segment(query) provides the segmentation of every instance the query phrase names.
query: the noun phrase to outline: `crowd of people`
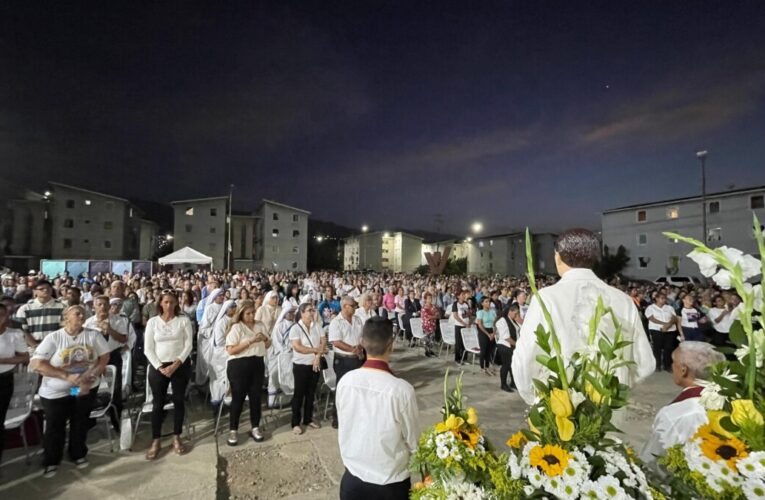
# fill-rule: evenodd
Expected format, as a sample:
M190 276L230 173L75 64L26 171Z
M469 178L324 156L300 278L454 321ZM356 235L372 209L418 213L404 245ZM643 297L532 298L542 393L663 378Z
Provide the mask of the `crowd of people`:
M132 352L132 364L146 367L148 384L153 395L152 441L145 458L153 461L159 456L165 403L174 403L172 450L181 455L189 450L182 437L187 390L194 385L208 395L215 413L227 394L231 394L228 445L239 444L239 422L246 400L249 404L250 438L257 442L265 440L260 425L262 407L278 405L287 385L291 388L292 430L296 435L321 426L313 414L314 400L321 371L327 367L328 352L338 381L364 364L367 354L362 344L362 330L371 317L391 321L393 333L413 343L412 319L421 319L423 337L418 347L424 356L433 357L433 345L441 339L442 319L454 328L454 364L466 362L461 330L474 327L480 347L479 364L483 373L494 381L498 374L500 390L514 391L518 364L533 364L533 358L512 360L522 332L530 337L524 321L539 321L537 310L529 305L530 285L525 277L429 276L398 273L393 274L338 272L286 273L179 270L146 275L45 276L33 271L27 275L3 274L0 307L0 425L3 421L13 392L13 373L27 368L40 374L39 399L46 418L43 465L45 478L53 476L62 462L68 422L68 456L78 468L88 466L86 441L97 385L109 364L121 375L124 350ZM653 354L651 365L657 370L673 370L673 350L684 340L724 345L741 301L735 294L708 286L675 287L613 279L609 283L629 296ZM544 294L559 278L545 275L534 284ZM342 423L342 401L336 402L331 425L337 429ZM121 381L115 384L116 417L122 410ZM568 283L581 279L581 268L569 272ZM565 313L587 315L593 311L582 310Z

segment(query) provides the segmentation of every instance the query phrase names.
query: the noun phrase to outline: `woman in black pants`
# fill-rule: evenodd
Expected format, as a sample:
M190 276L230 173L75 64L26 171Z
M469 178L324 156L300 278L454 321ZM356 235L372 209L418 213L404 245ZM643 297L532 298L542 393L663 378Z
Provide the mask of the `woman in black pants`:
M148 380L153 396L152 419L152 443L146 454L147 461L156 459L161 448L161 430L164 417L164 407L166 403L168 387L172 385L172 398L174 409L174 429L173 450L180 456L188 451L181 438L185 414L185 394L191 375L191 367L189 357L192 349L193 333L191 324L187 316L181 312L176 295L171 291L163 291L158 302L158 314L146 323L144 353L149 363L148 372Z
M498 353L502 362L500 373L501 390L508 392L512 392L515 387L515 383L513 379L509 385L507 381L508 376L511 372L512 357L520 329L520 324L522 321L518 304L513 304L507 307L501 318L498 319L495 324L495 330Z
M321 427L313 420L314 397L321 370L321 359L327 352L327 342L319 323L316 319L316 309L311 303L305 303L300 305L298 312L300 319L291 327L289 335L293 350L293 361L294 391L292 403L292 421L293 433L297 435L304 433L304 426L317 429Z
M489 296L484 296L481 301L481 309L477 312L476 319L476 325L478 329L478 337L480 348L480 365L485 374L493 376L497 374L492 369L492 356L495 346L494 324L496 320L496 311L491 308L491 300Z
M228 353L227 373L232 395L230 414L230 429L228 443L232 447L238 444L238 432L239 422L245 399L249 395L250 419L252 428L250 434L254 441L261 442L264 438L259 428L259 424L261 416L261 399L265 369L264 357L267 350L271 345L271 340L263 323L255 320L255 306L253 301L245 300L236 310L226 337L226 349Z
M14 370L18 364L25 364L30 360L22 330L8 328L9 311L4 304L0 303L0 464L2 460L2 455L4 444L4 437L5 431L4 424L6 416L14 390Z

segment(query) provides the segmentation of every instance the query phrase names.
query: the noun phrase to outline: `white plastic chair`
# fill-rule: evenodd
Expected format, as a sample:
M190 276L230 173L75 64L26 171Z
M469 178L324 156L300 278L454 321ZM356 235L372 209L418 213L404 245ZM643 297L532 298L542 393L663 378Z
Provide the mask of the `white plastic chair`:
M139 408L131 444L131 451L134 444L143 415L152 413L153 409L153 395L148 378L149 370L147 366L147 373L145 385L145 399L143 405ZM174 404L172 400L173 391L172 388L172 383L168 387L166 403L163 408L163 411L167 411L174 410ZM190 428L188 422L188 408L184 417L187 435L191 436Z
M132 354L130 350L121 352L122 360L122 395L123 399L127 399L132 391Z
M114 444L111 429L111 423L109 417L110 409L118 420L120 415L116 415L116 408L113 403L116 375L116 367L112 365L107 365L106 370L103 376L100 384L97 389L99 394L108 394L108 402L103 406L92 410L90 414L90 419L100 420L104 421L105 426L110 445L110 452L114 453Z
M414 317L410 319L410 326L412 333L415 342L422 342L425 336L422 323L422 318L418 317Z
M462 360L464 361L465 356L469 353L473 355L472 360L472 364L475 364L475 358L476 354L480 355L480 347L477 329L474 325L469 327L462 328L461 333L464 349Z
M450 350L450 347L456 344L455 332L455 328L453 324L448 320L442 319L439 323L440 327L441 335L442 340L439 349L439 357L444 345L448 346L447 347L447 358Z
M328 391L324 412L324 419L326 420L328 411L330 398L334 395L337 387L337 381L336 374L333 367L334 356L334 352L330 350L325 356L329 367L325 370L322 370L322 374L324 386L327 387Z
M406 340L406 330L404 324L404 314L398 314L398 325L399 329L398 333L400 334L401 340Z
M22 371L14 374L14 392L5 418L4 425L6 430L19 428L24 446L27 464L31 464L31 457L29 450L24 424L32 415L33 404L39 378L38 374L34 372Z

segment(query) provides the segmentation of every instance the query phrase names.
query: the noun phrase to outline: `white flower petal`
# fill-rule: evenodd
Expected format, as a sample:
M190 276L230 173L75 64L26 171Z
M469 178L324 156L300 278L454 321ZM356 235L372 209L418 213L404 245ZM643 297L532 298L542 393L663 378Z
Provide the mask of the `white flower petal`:
M706 277L711 277L717 270L718 264L712 255L696 250L692 250L687 256L699 265L700 273Z

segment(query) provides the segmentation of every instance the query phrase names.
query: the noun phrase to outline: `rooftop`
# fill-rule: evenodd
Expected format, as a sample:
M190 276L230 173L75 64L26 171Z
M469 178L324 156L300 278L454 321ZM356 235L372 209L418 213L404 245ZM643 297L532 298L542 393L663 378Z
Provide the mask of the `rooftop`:
M201 202L208 201L223 200L227 200L230 198L227 196L219 196L215 197L212 197L193 199L175 201L171 201L170 204L179 204L186 203Z
M99 196L113 199L127 203L131 203L129 200L119 197L103 193L82 188L66 184L53 181L47 182L51 185L82 192L92 194Z
M311 212L295 207L285 204L271 200L265 199L263 199L261 205L265 204L269 204L296 211L300 212L310 216Z
M682 202L701 201L702 197L701 195L695 195L693 196L676 198L640 204L636 204L610 209L604 211L603 214L611 213L619 211L640 208L644 208ZM711 198L729 196L757 192L765 192L765 186L756 186L752 187L742 188L705 194L707 199Z

